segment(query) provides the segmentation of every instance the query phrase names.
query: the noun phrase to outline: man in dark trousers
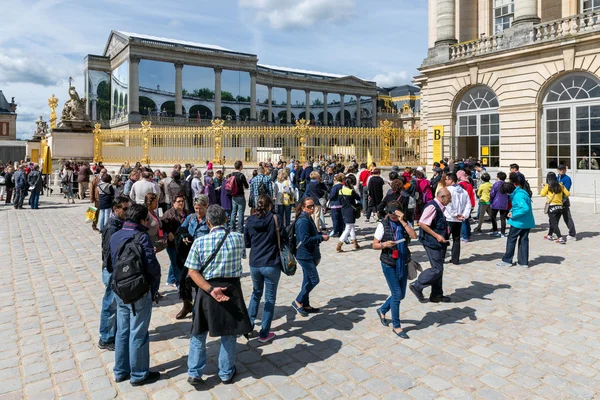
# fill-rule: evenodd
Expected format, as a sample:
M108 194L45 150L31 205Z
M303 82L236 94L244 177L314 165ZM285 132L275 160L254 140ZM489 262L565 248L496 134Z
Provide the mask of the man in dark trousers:
M450 302L450 297L444 296L442 287L444 263L444 259L448 242L448 224L444 215L445 208L451 201L451 193L445 188L439 190L436 198L428 203L424 209L419 221L420 231L420 235L419 240L423 245L431 265L431 267L421 273L416 281L409 286L411 291L417 298L422 303L426 302L422 292L425 287L431 286L430 302L438 303L441 302Z
M102 301L102 307L100 317L99 336L98 348L114 351L114 346L116 330L116 304L115 295L112 289L112 274L113 270L110 252L110 241L113 234L121 229L126 217L130 202L128 197L120 196L114 199L112 205L112 212L107 224L102 228L102 280L105 287L105 291Z

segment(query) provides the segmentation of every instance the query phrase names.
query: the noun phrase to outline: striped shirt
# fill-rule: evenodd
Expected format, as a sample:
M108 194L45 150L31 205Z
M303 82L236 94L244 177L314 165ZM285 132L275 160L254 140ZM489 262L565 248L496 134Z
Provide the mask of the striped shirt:
M230 232L223 245L210 264L205 269L203 273L204 279L208 280L218 278L232 278L241 277L242 273L242 265L241 260L246 257L245 243L242 234L235 232ZM217 226L212 229L209 234L198 238L194 241L187 258L185 265L187 269L200 270L203 264L210 256L216 248L226 232L223 226Z

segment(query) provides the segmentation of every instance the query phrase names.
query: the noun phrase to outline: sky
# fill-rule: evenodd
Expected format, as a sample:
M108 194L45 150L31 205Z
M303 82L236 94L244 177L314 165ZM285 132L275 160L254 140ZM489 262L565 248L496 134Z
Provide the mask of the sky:
M17 136L24 139L32 136L38 116L49 119L47 100L54 93L59 99L58 117L68 96L68 79L71 75L80 96L84 96L83 59L88 54L102 54L111 30L117 30L217 45L233 50L257 55L261 64L281 66L355 76L376 82L380 86L392 86L410 83L427 52L427 2L423 0L220 0L172 1L143 0L0 0L3 20L0 26L0 88L9 101L14 96L18 106ZM140 65L140 85L150 87L158 85L167 90L174 88L175 73L173 65L143 61ZM183 87L188 90L214 86L214 76L211 70L186 66L183 73ZM223 89L245 96L249 95L249 78L232 71L223 71ZM285 100L285 89L274 89L274 100ZM304 93L294 91L292 102L304 101ZM266 88L258 86L257 91L258 100L266 98ZM311 99L323 97L315 92Z

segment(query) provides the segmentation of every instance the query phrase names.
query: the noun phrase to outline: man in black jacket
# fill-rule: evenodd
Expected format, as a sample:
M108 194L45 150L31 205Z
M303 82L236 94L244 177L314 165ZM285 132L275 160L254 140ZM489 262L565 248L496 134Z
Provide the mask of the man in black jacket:
M110 252L110 240L113 234L121 229L126 216L130 201L127 197L120 196L113 199L112 212L108 222L102 229L102 280L105 287L105 291L102 302L102 308L100 316L100 322L99 331L100 337L98 345L100 349L106 349L114 352L114 346L116 330L116 303L114 293L111 288L113 267Z

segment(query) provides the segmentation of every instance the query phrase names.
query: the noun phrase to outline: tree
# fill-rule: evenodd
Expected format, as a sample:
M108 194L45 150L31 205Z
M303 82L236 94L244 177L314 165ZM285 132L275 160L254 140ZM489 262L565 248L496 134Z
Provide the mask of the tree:
M209 89L210 88L204 88L200 89L196 89L192 92L192 96L204 99L213 99L214 95L214 91Z
M316 99L313 101L313 105L316 106L322 106L323 104L321 100L320 99Z
M250 96L245 97L243 96L238 95L236 98L237 101L240 102L248 102L248 104L251 100Z
M182 95L185 96L189 94L189 93L186 89L182 89Z
M110 118L110 90L108 82L103 81L99 85L97 89L98 100L97 101L97 117L99 120L101 115L104 118Z
M231 92L226 91L222 91L221 94L221 99L224 101L235 101L235 98Z

